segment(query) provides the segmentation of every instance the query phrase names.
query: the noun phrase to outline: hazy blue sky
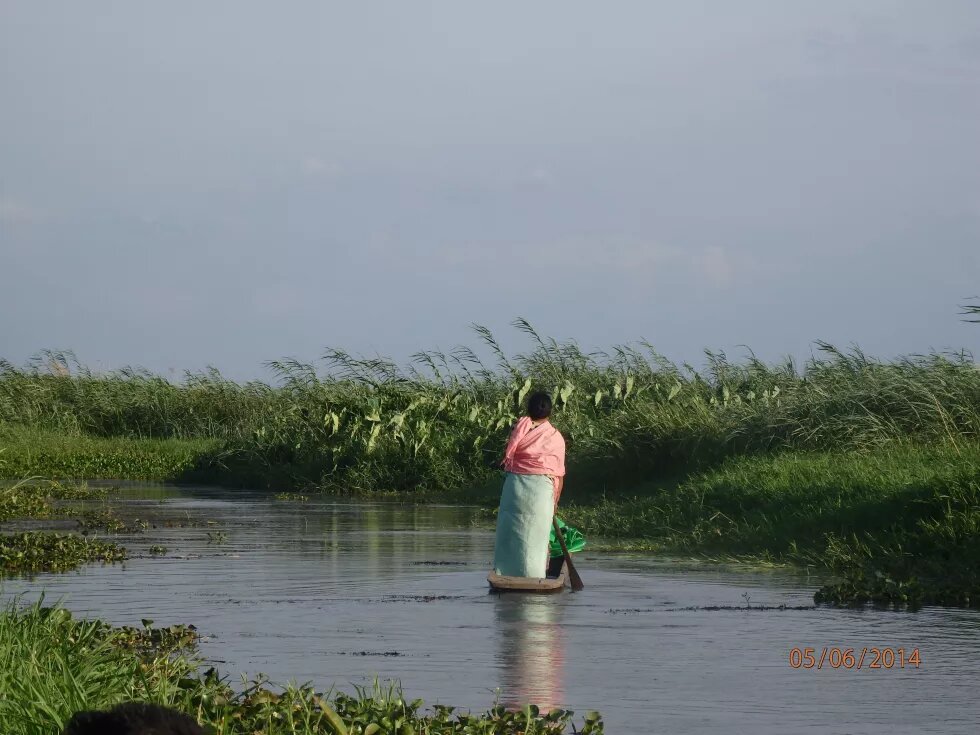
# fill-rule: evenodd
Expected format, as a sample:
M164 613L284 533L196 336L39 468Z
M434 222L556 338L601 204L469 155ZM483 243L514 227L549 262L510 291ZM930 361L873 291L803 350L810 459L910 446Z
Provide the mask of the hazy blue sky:
M316 359L327 345L403 358L418 349L476 343L468 324L487 323L513 349L528 346L507 324L526 316L544 333L594 348L645 338L671 357L699 362L704 346L737 354L748 344L764 359L809 355L812 339L857 344L879 356L980 345L980 327L959 322L957 305L980 291L980 4L974 0L923 2L742 0L466 2L46 2L3 0L0 4L0 356L20 363L41 348L73 348L91 366L143 365L161 371L215 365L237 378L264 375L263 360L289 355Z

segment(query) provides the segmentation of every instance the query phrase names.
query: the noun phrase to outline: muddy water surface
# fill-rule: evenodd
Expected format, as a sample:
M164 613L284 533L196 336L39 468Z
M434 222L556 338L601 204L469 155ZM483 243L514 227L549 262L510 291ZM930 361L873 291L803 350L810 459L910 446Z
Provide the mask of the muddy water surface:
M265 672L274 680L312 681L320 688L370 683L377 677L401 680L408 697L482 711L495 700L601 711L609 733L974 733L980 729L980 614L935 608L912 613L814 608L811 599L818 580L795 574L730 570L636 556L582 553L575 556L587 590L543 597L488 594L485 578L492 555L492 531L473 526L472 509L315 500L305 503L276 501L265 495L202 488L128 487L113 501L122 516L148 519L152 525L145 533L120 538L135 558L119 566L89 566L79 572L4 582L3 597L19 593L62 600L75 613L133 626L147 616L157 624L194 623L206 637L201 651L228 674ZM919 649L921 666L870 669L870 654L861 670L791 668L790 649L826 647ZM150 545L168 547L164 556L149 555Z

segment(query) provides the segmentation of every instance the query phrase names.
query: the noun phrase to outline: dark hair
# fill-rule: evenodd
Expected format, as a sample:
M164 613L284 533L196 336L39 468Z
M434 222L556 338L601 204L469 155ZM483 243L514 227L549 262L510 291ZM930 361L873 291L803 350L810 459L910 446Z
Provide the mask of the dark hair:
M534 420L541 420L549 417L552 410L552 400L550 395L545 392L536 392L529 397L527 405L527 411L529 416Z
M207 731L191 717L179 711L158 705L136 702L120 704L108 711L85 711L76 713L66 725L62 735L206 735Z

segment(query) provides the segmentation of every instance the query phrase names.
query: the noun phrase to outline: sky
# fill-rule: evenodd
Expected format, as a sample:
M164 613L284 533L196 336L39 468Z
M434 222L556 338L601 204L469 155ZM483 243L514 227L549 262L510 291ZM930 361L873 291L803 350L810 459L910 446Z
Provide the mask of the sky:
M595 350L645 339L670 358L699 364L705 348L772 361L810 356L818 339L883 357L980 346L980 326L962 322L958 306L980 293L980 5L972 0L908 1L679 0L438 2L45 2L2 0L0 4L0 357L20 365L42 349L70 349L97 371L136 365L169 375L213 365L235 379L270 378L264 361L288 356L315 361L329 347L405 361L417 350L479 345L472 323L490 326L510 353L532 346L510 323L526 317L542 334Z

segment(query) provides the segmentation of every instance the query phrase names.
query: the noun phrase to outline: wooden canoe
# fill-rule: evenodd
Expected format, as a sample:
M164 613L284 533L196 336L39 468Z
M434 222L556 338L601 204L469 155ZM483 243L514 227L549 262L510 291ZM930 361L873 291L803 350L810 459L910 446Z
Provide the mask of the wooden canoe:
M560 592L568 583L567 565L563 562L557 576L550 576L542 578L523 577L499 575L491 571L487 578L492 592L519 592L542 593L553 593Z

